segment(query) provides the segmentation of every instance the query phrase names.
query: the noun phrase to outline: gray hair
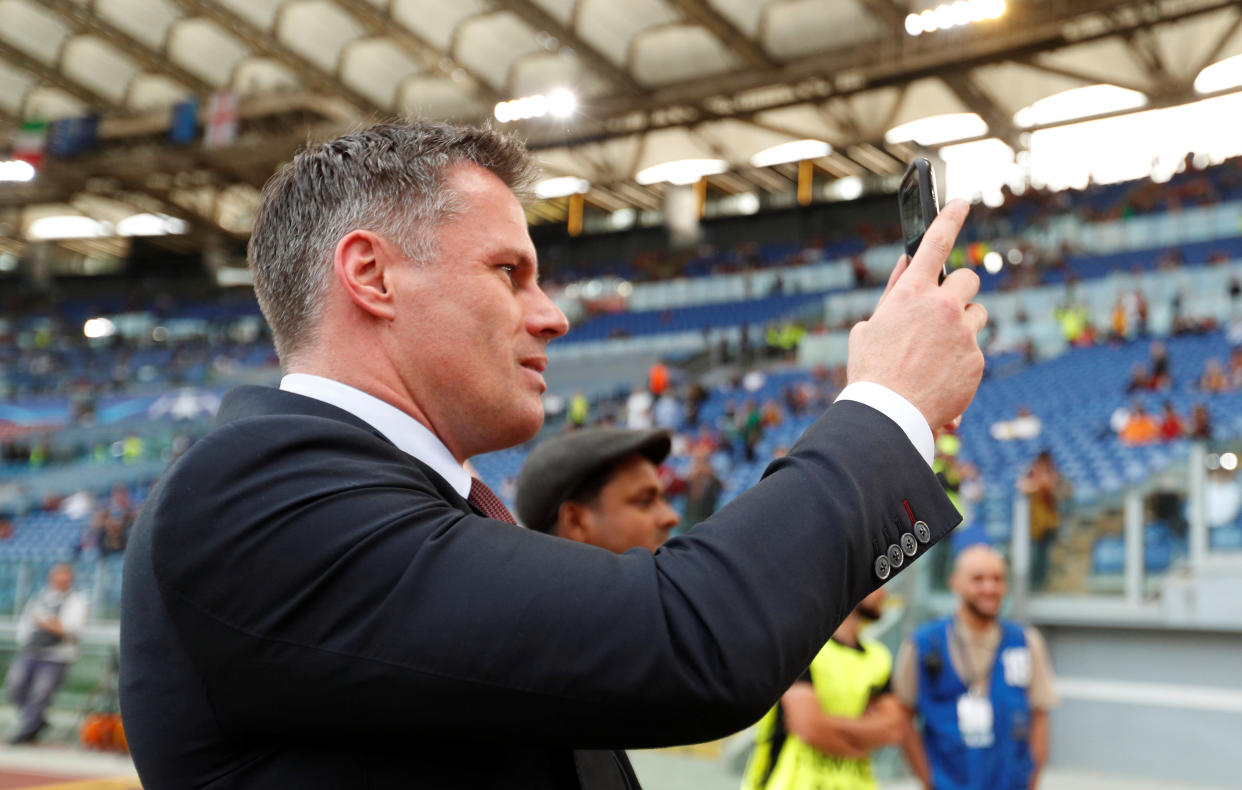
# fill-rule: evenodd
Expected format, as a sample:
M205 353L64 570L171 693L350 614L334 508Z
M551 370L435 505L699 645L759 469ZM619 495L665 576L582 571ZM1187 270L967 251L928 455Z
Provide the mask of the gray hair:
M312 340L331 277L333 254L340 239L353 230L366 229L388 238L415 262L433 260L436 250L436 228L451 217L457 208L454 194L443 186L449 169L461 163L474 163L491 171L522 199L526 198L537 171L522 141L489 129L417 121L407 123L378 125L303 150L267 182L249 241L248 258L260 307L272 330L277 352L283 362Z

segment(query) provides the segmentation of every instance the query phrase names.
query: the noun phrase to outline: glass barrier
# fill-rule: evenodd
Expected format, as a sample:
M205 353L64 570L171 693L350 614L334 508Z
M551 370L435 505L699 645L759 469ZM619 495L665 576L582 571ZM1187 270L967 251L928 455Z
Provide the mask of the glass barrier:
M1242 560L1242 473L1239 469L1239 461L1242 457L1242 440L1209 443L1202 461L1204 470L1201 501L1202 515L1205 525L1203 550L1206 557L1216 559L1230 558Z

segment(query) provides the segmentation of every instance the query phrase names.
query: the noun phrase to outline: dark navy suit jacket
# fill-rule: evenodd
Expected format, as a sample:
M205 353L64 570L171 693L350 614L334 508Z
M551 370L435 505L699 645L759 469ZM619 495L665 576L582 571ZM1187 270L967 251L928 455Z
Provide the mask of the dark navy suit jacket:
M246 387L226 395L216 428L165 473L143 508L127 551L121 637L121 701L127 735L144 788L624 788L637 786L620 749L708 741L756 721L801 673L854 604L878 585L876 560L912 530L907 504L935 543L960 520L931 471L896 424L868 406L844 401L829 408L785 458L772 463L761 482L688 535L671 540L655 555L640 549L620 555L487 519L472 509L444 480L355 417L322 402L273 389Z

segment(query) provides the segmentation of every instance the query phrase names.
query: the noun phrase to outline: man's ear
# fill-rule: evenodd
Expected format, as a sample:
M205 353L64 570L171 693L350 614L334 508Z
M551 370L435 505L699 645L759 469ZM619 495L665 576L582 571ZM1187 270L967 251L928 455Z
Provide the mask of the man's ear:
M591 543L595 533L594 523L588 507L576 502L567 500L562 502L558 510L556 533L560 537L585 543Z
M395 246L382 236L369 230L358 229L350 232L341 238L336 247L333 262L336 278L350 299L357 307L379 319L392 320L396 313L393 301L392 279L394 267L403 264L404 260Z

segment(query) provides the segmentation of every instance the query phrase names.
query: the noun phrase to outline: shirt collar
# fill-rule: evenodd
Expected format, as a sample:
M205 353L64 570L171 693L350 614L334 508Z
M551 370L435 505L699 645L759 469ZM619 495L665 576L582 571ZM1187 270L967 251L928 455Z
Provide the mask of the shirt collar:
M390 404L349 385L317 375L293 373L285 375L281 380L280 389L324 402L342 409L367 423L401 450L425 464L447 481L460 496L468 499L471 487L471 476L433 432L414 418Z

